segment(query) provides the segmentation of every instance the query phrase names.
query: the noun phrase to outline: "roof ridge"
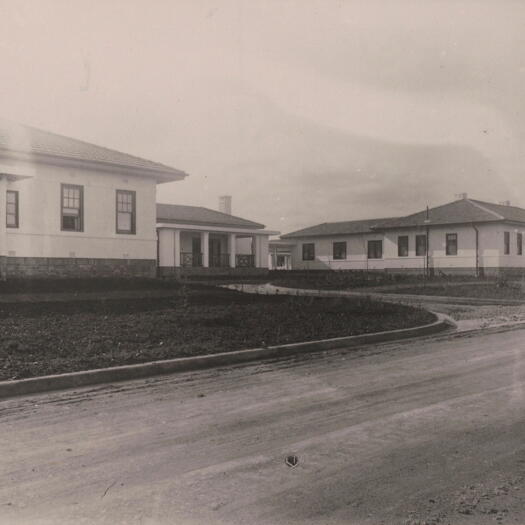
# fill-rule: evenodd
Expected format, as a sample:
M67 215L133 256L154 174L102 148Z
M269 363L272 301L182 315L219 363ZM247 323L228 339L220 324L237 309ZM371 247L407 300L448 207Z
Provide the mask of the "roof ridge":
M476 201L469 199L464 199L466 200L471 204L476 207L482 210L495 216L500 220L504 220L505 218L504 216L480 204Z

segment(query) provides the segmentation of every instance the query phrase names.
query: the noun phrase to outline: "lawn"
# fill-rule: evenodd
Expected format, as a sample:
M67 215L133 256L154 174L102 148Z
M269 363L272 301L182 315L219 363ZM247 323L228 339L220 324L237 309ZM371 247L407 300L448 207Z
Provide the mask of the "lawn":
M395 286L419 286L429 282L436 284L449 283L455 285L473 281L476 277L463 275L440 277L435 277L428 281L423 274L399 274L383 272L369 272L357 271L305 272L294 272L277 274L273 273L270 281L277 286L296 288L328 290L353 290L363 288Z
M408 306L383 303L366 299L318 298L251 295L224 289L201 286L184 286L174 290L174 297L132 299L0 304L0 380L12 379L212 353L279 344L366 333L425 324L435 320L433 314Z
M361 290L367 288L374 292L398 294L409 294L439 296L525 300L525 281L513 281L495 278L480 280L472 276L465 275L437 277L427 280L422 276L400 275L384 273L348 272L316 273L312 271L312 275L286 275L281 278L272 278L272 284L285 287L322 290Z
M387 287L382 288L381 291L386 293L427 295L436 296L465 297L479 298L525 300L525 287L520 283L499 283L495 281L484 283L484 282L472 284L451 283L428 285L420 285L391 289Z

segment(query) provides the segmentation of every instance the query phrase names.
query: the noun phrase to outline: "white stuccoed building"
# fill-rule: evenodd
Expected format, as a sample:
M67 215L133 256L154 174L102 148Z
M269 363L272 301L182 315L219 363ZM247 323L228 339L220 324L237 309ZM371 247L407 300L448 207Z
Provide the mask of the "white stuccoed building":
M438 273L462 273L480 275L508 274L525 275L525 255L523 243L525 232L525 209L511 205L507 202L497 204L468 198L468 194L462 194L460 199L403 217L358 220L319 224L281 236L282 240L290 244L291 266L293 270L378 270L394 272Z
M5 217L0 222L0 271L3 278L34 277L86 277L90 276L151 277L156 276L157 260L156 204L156 184L182 180L186 175L183 171L85 142L10 122L0 121L0 216Z
M157 204L157 224L159 244L159 275L164 276L203 275L233 275L237 274L252 275L268 272L269 237L280 232L265 229L264 225L231 214L231 196L221 196L219 200L219 211L203 207L169 204Z

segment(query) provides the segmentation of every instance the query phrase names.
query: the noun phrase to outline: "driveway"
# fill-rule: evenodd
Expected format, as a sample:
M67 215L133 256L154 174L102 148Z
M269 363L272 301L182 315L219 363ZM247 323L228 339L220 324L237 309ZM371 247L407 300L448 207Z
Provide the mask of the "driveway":
M389 344L292 358L288 360L182 374L115 385L14 399L0 403L0 524L356 524L437 523L466 524L525 523L525 330L478 334L448 335L400 344ZM290 469L283 460L290 454L298 455L299 465Z

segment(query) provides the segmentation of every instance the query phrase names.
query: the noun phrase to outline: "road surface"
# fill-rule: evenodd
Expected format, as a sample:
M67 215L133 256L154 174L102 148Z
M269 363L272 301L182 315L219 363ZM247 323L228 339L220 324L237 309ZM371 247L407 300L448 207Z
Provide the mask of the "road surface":
M445 335L438 338L311 355L270 362L175 375L113 385L0 401L0 524L328 524L464 524L525 523L525 330L477 335ZM297 467L288 467L283 460L290 454L299 458Z

